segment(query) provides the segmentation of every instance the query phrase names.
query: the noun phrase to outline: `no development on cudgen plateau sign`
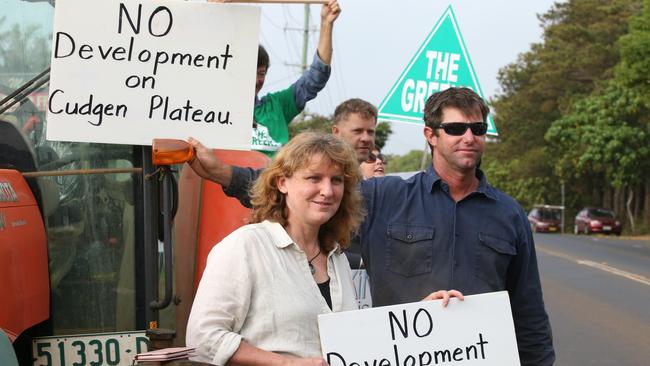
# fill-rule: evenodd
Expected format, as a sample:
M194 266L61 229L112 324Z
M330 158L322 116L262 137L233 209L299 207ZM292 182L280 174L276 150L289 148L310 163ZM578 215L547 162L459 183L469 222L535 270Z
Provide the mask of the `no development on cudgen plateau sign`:
M209 147L250 150L256 62L259 27L259 8L244 6L177 1L57 0L55 10L48 112L47 138L51 140L149 145L153 138L177 138L198 137Z

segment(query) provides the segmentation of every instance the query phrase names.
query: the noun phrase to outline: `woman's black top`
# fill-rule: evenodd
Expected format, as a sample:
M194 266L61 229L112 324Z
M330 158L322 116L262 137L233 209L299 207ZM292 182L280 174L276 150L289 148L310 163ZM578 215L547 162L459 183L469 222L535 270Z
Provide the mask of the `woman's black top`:
M330 309L332 309L332 305L330 289L329 285L330 283L330 279L328 279L328 280L322 283L317 284L322 295Z

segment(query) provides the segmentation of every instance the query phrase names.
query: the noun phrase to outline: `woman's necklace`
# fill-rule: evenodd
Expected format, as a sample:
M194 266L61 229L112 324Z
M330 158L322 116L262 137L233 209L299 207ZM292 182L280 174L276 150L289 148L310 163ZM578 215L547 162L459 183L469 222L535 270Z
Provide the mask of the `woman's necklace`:
M312 263L313 260L321 254L321 250L319 245L319 250L317 254L313 256L310 260L308 260L309 269L310 269L312 275L314 275L316 271L316 270L313 264Z

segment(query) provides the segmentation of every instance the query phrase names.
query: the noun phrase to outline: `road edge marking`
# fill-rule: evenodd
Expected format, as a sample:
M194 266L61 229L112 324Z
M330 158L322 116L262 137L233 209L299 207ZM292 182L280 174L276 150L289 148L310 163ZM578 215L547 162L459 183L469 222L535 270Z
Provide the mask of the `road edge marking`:
M640 275L622 270L610 266L603 263L600 263L588 260L577 260L577 263L583 265L598 269L638 282L642 283L646 285L650 286L650 279Z
M536 249L541 252L551 256L558 257L582 265L597 269L616 275L650 286L650 279L647 278L641 275L619 269L608 265L604 263L600 263L589 260L577 258L564 253L544 248L537 247Z

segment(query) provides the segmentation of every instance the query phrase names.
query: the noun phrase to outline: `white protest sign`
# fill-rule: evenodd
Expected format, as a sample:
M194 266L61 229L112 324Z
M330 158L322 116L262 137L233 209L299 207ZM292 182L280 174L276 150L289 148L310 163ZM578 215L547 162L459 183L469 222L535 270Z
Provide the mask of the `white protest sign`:
M496 365L503 366L520 365L508 295L506 291L469 296L462 302L452 299L448 307L443 309L440 301L430 301L319 315L318 319L323 356L330 366L415 366L438 365Z
M260 11L257 7L177 1L58 0L55 8L48 110L47 138L51 140L150 145L153 138L185 138L192 136L199 138L208 146L215 148L250 150Z

